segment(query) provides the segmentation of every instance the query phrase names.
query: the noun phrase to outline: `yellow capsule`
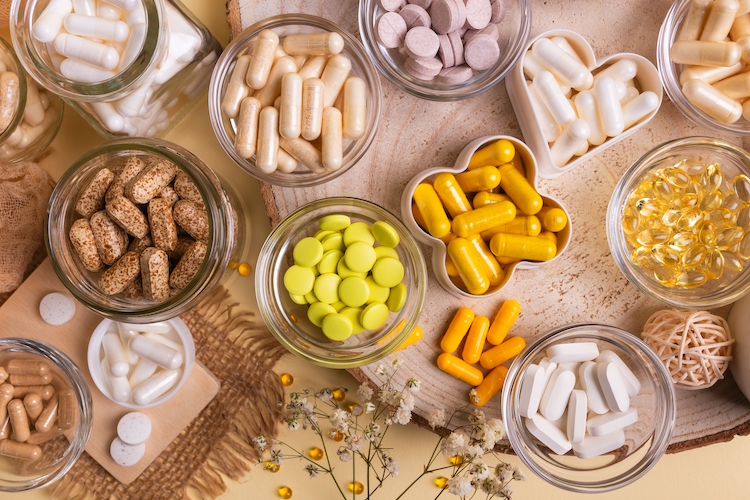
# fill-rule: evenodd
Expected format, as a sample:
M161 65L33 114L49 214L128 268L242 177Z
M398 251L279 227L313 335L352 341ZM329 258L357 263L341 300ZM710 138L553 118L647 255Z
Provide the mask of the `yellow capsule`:
M471 326L475 316L473 311L465 306L458 309L441 340L440 344L441 348L444 352L451 353L455 352L461 342L468 332Z
M700 204L705 196L703 189L699 183L695 180L691 180L691 182L685 189L685 193L692 194L696 195L698 199L698 203Z
M462 359L470 364L474 364L478 362L483 350L485 341L490 324L489 319L484 316L476 316L471 324L462 353Z
M481 265L486 274L489 278L490 283L490 287L498 286L503 280L505 275L502 267L490 250L487 244L479 234L472 234L465 239L472 245L475 251Z
M285 386L291 386L294 382L294 378L291 374L287 373L284 373L280 375L280 379L281 383Z
M697 206L699 202L698 195L694 193L683 193L675 198L672 202L673 206L678 209L688 209Z
M289 316L291 321L296 324L297 322L298 324L298 320L297 318L294 314L290 314L290 316Z
M446 271L449 277L458 277L459 275L458 269L455 266L449 255L446 255Z
M663 213L667 206L662 200L655 198L647 198L645 197L638 200L635 204L635 206L641 216L646 217L657 216Z
M484 379L482 372L478 369L459 358L451 354L445 352L440 354L437 360L437 366L443 371L464 382L474 386L479 385Z
M463 291L468 293L467 287L466 286L461 279L459 275L458 277L449 277L450 281L458 288Z
M623 209L622 221L622 225L623 231L627 234L633 234L638 230L640 222L640 214L634 206L628 205Z
M700 286L706 283L708 279L708 274L700 271L684 271L677 276L676 281L676 286L683 288L695 288ZM722 272L723 270L723 264L722 266Z
M398 352L420 341L423 335L423 331L421 327L415 326L409 335L398 348L393 351Z
M653 254L650 248L645 246L638 246L632 251L631 256L631 261L636 265L640 267L644 266L647 267L651 267L651 262L654 258Z
M502 389L507 375L508 369L502 365L496 367L485 377L483 381L476 389L476 394L478 401L472 401L473 404L480 407L485 405L490 399Z
M744 202L736 195L732 193L724 198L722 203L722 207L734 213L738 212L744 205Z
M717 226L721 227L730 225L734 215L730 210L723 208L718 208L708 213L708 220Z
M456 179L451 173L444 172L438 175L433 182L433 187L441 201L443 206L453 218L461 214L472 210L472 207Z
M649 246L667 243L673 235L673 229L666 227L662 228L653 228L642 231L635 237L640 244Z
M234 270L232 269L236 269L239 265L239 262L233 260L228 263L228 268Z
M502 201L512 201L509 196L492 192L486 191L481 191L475 195L472 201L473 208L477 209L490 204L498 203Z
M283 486L279 488L278 488L277 492L279 497L283 499L291 499L293 495L293 493L292 489L287 486Z
M744 236L742 240L736 249L737 254L743 259L750 259L750 232Z
M452 232L459 237L464 238L470 234L478 233L511 221L516 217L516 208L514 204L507 201L489 205L463 213L455 217L452 223Z
M741 228L746 232L750 232L750 205L747 205L740 210L737 215L736 221L736 225Z
M703 161L695 159L683 159L674 166L685 171L688 175L693 177L701 175L706 169L707 165Z
M238 266L238 273L242 276L247 276L251 273L252 269L251 265L247 263L243 263Z
M708 212L715 210L720 207L723 201L723 195L719 191L704 196L699 206L701 210Z
M747 259L746 255L750 255L750 243L745 244L745 241L750 242L750 238L746 237L740 245L738 252L741 254L726 250L721 251L725 271L736 272L740 272L744 269L745 265L742 259Z
M720 168L715 164L709 164L700 178L700 183L705 193L710 194L718 190L722 182L722 174Z
M498 166L510 162L515 156L515 147L511 142L505 139L501 139L475 152L470 159L467 169L471 170L485 166Z
M677 273L673 270L665 266L661 265L656 265L651 268L653 273L654 278L661 284L667 287L672 287L676 285L677 279Z
M364 485L360 482L352 482L348 483L348 489L356 495L362 494L364 491Z
M652 252L657 261L666 266L675 269L679 269L681 266L681 254L673 247L666 245L657 245L652 248Z
M665 168L662 174L667 181L675 187L683 189L689 185L690 179L688 175L685 171L678 167L672 167L670 168Z
M522 260L547 261L553 259L557 252L557 248L554 243L546 239L536 237L499 233L492 237L490 241L490 249L497 257L509 257Z
M447 251L459 273L459 277L465 285L470 294L479 295L484 293L489 289L490 283L489 277L482 267L479 257L470 242L463 238L456 238L448 244Z
M662 226L662 222L661 217L657 216L648 217L642 216L639 220L639 231L648 229L657 228Z
M557 246L558 242L556 234L550 231L543 231L537 236L540 238L547 239L552 242Z
M689 248L682 256L681 261L685 268L693 268L701 265L705 259L708 253L708 249L705 245L699 244Z
M676 191L675 187L673 186L664 179L657 179L653 184L653 190L657 197L667 202L671 202L674 197L675 197Z
M449 457L448 462L452 465L457 466L463 464L464 462L463 456L459 454Z
M706 245L713 245L715 241L715 228L714 224L709 221L704 220L697 228L698 240L702 243Z
M692 246L698 242L698 239L695 233L689 232L682 232L674 235L669 242L669 244L680 249L686 249Z
M682 211L674 209L670 209L665 212L661 217L661 222L665 225L671 227L676 226L680 218L682 217L683 213Z
M264 470L271 471L269 472L275 473L279 471L280 469L280 465L270 461L266 461L264 464Z
M554 232L558 232L566 227L568 220L564 210L554 207L544 206L537 215L541 223L543 229Z
M464 192L475 192L486 191L497 187L500 183L500 174L498 170L495 166L486 166L464 172L455 176L456 181Z
M486 340L493 345L497 345L502 344L513 325L520 314L521 310L520 304L516 300L510 299L505 301L496 314L489 328Z
M740 174L735 177L733 182L733 186L735 194L745 203L750 203L750 178L745 174Z
M346 390L342 388L338 388L332 391L333 396L336 401L341 402L346 398Z
M324 451L321 448L315 447L312 448L308 450L308 455L314 460L321 460L325 455Z
M488 241L496 234L500 233L524 235L527 236L537 236L540 234L542 226L538 217L534 215L529 216L517 216L511 221L484 231L481 234L482 238Z
M484 352L480 357L480 365L486 369L492 369L498 366L519 354L524 348L526 344L523 338L517 336L515 337L511 337L500 344Z
M345 437L345 435L337 430L334 430L332 433L331 437L334 441L338 442L342 441Z
M527 215L533 215L539 212L543 205L543 201L541 197L534 188L523 175L510 164L506 164L499 167L500 177L500 185L505 192L514 202L523 213Z
M677 222L677 230L681 232L688 231L693 229L703 220L704 216L703 211L697 208L693 208L681 214L680 218Z
M719 230L716 234L715 246L720 249L728 249L740 242L744 235L744 233L742 229L736 226L731 226Z
M415 187L413 198L416 205L423 218L429 233L436 238L440 238L448 234L451 229L451 223L446 214L440 199L432 185L423 183Z
M440 476L442 477L435 478L434 483L437 487L443 489L447 488L448 478L444 477Z
M412 214L414 218L417 223L422 229L427 230L427 225L420 211L415 202L413 202L412 205Z

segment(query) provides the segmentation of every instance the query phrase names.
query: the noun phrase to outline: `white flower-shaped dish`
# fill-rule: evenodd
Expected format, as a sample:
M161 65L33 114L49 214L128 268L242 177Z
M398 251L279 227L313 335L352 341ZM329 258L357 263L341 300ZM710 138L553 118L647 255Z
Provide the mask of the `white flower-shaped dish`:
M579 34L569 30L558 29L545 32L531 39L521 57L506 77L507 90L525 140L538 159L538 173L541 178L554 178L581 164L616 143L631 135L649 122L658 111L663 97L662 83L656 67L644 57L634 53L620 53L607 56L601 59L597 59L589 43ZM632 60L637 66L636 82L640 92L651 91L657 95L659 104L655 109L639 122L615 137L608 138L601 145L592 147L582 156L573 158L562 167L558 167L552 159L549 144L546 139L533 110L523 69L523 60L529 48L540 38L551 38L557 36L565 38L571 45L589 70L593 72L600 68L607 67L622 59Z
M571 238L571 225L569 213L559 201L539 191L536 184L537 178L537 160L529 147L517 138L502 135L480 137L468 144L459 155L453 167L437 167L424 170L410 180L402 194L401 203L401 213L403 222L417 240L429 246L432 250L432 267L437 280L446 291L459 298L484 298L494 295L508 283L517 269L533 269L557 260L567 247ZM557 253L554 258L547 262L520 261L504 266L504 278L500 283L481 295L475 295L462 290L451 281L446 270L447 245L442 241L430 235L417 224L412 212L412 203L414 191L419 184L426 180L432 180L439 174L445 172L456 174L466 171L472 155L480 148L504 138L514 145L516 153L522 159L527 180L542 197L545 206L560 208L565 212L568 222L565 228L556 234L558 242Z

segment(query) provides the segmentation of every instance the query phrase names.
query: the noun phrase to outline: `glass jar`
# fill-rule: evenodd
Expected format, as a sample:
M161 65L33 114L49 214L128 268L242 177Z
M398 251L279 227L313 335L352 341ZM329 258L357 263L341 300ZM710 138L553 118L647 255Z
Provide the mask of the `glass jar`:
M194 155L178 145L157 139L139 139L137 143L122 139L106 143L82 156L63 174L51 195L45 227L45 243L53 268L64 285L77 300L100 315L114 320L135 323L148 323L168 320L185 312L194 306L212 289L230 275L230 269L239 259L240 252L245 250L245 219L238 199L207 165ZM92 272L85 269L68 235L73 222L81 217L74 208L82 192L98 172L106 166L118 165L131 155L147 161L166 159L187 175L199 192L206 211L208 225L205 256L195 274L186 286L179 290L172 290L166 300L156 302L139 297L130 298L122 293L107 296L100 287L99 281L102 271ZM172 263L180 259L179 255Z
M26 73L20 63L11 45L5 39L0 38L0 90L4 99L16 100L16 105L0 112L0 160L7 162L16 163L34 158L48 146L57 134L62 120L63 107L61 99L55 95L39 89L37 84ZM11 73L16 76L1 76L6 73Z
M60 96L77 111L103 136L113 138L140 136L149 137L162 136L187 113L207 87L213 66L222 48L208 30L177 0L131 0L119 3L134 5L130 12L104 2L95 13L93 0L77 2L76 20L70 22L71 12L63 11L60 17L66 19L65 26L80 34L81 18L95 15L110 23L109 41L103 40L102 32L97 39L70 34L65 28L43 30L40 26L51 27L45 19L34 28L47 7L66 3L42 0L15 0L11 10L11 36L19 58L26 70L49 91ZM97 54L98 67L80 60L92 61L92 54ZM57 50L77 57L63 57Z

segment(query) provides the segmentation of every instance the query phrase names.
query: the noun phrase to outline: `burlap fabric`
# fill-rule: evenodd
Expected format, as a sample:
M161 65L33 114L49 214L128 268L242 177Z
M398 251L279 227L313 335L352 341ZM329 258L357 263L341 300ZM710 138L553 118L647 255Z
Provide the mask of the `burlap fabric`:
M86 453L54 488L52 498L65 500L102 499L133 500L172 500L189 498L214 499L227 489L222 475L238 481L260 458L250 439L258 435L276 436L276 427L282 416L279 403L284 399L283 387L271 368L286 351L255 317L254 313L241 311L224 288L214 291L195 309L181 316L195 337L196 356L222 383L217 396L135 481L128 485L122 485Z

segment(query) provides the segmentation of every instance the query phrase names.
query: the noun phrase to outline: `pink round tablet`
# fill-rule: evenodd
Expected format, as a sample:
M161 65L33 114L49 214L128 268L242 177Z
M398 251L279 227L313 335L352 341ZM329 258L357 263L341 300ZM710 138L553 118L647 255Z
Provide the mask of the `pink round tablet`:
M409 58L405 61L404 67L405 71L412 76L418 79L426 81L431 81L436 77L433 75L429 75L424 73L414 66L413 62L416 60Z
M414 70L428 76L437 76L443 68L442 61L437 57L427 60L418 60L410 58L406 60L406 65L411 65Z
M431 25L431 20L429 15L425 9L417 5L408 4L397 13L405 20L408 29L420 26L429 28Z
M376 27L376 35L379 41L384 47L392 49L402 47L407 31L406 21L397 13L393 12L387 12L378 19Z
M490 0L466 0L465 4L466 10L466 27L477 30L484 28L489 24L492 16L492 8Z
M469 30L464 34L463 38L465 43L469 41L472 37L478 34L486 34L491 36L495 39L498 40L500 36L500 30L496 24L489 23L484 29L478 30Z
M429 12L431 19L431 27L437 34L446 34L454 29L453 27L458 21L459 14L457 5L455 0L433 0Z
M467 16L467 12L465 2L465 0L454 0L458 10L458 18L455 25L452 27L451 32L462 28L466 22Z
M505 0L494 0L491 4L491 8L492 14L490 20L492 24L499 23L504 19L506 12L507 8Z
M441 34L438 35L439 43L439 49L438 54L441 59L443 66L447 68L454 66L455 62L454 58L453 49L449 39L447 35Z
M403 0L378 0L378 3L381 8L387 11L395 11L399 9L404 5L405 1Z
M496 63L500 55L500 51L498 43L494 38L489 35L481 34L473 37L464 47L464 57L467 64L473 69L477 71L483 71L488 69Z
M464 64L464 44L461 36L459 31L453 31L447 34L452 47L454 56L454 65L457 66Z
M447 85L456 85L464 82L470 79L473 75L473 71L469 66L463 65L444 69L440 71L438 79L440 83Z
M430 29L425 27L415 27L407 32L404 42L404 47L408 55L415 59L431 59L437 54L439 47L438 35Z
M426 10L427 9L429 9L431 5L433 0L407 0L409 5L410 4L417 5L421 7Z

